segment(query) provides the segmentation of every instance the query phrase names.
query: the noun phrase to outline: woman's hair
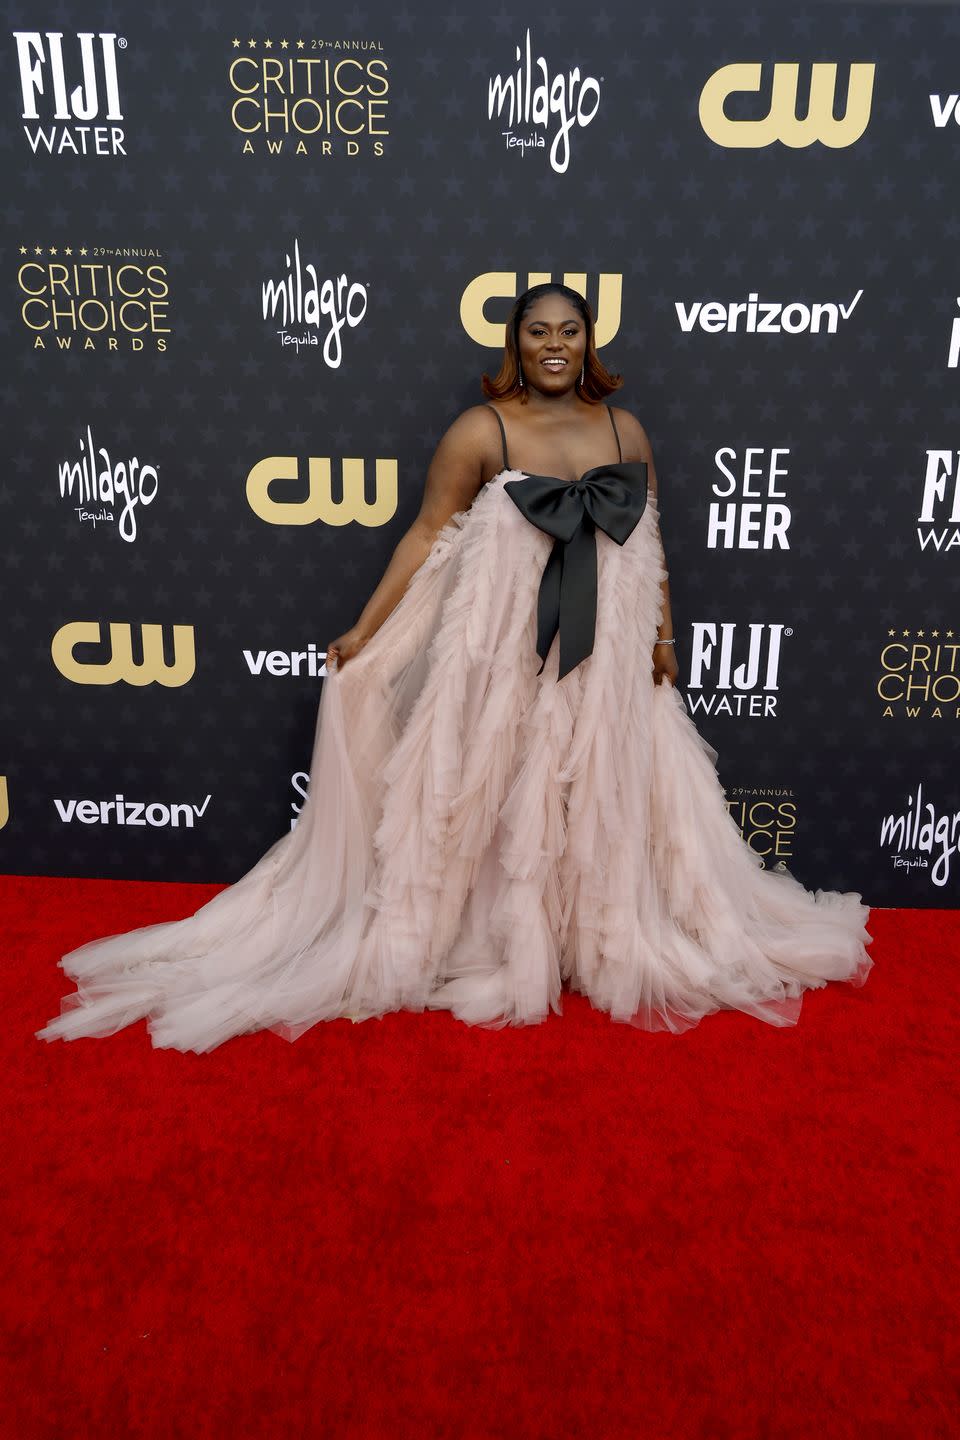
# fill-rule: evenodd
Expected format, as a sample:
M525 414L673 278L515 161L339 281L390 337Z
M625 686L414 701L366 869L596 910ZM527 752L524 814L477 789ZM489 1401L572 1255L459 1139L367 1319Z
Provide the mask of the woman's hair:
M519 332L524 316L539 300L550 294L556 294L567 300L581 316L586 330L586 344L583 381L577 380L577 392L587 403L597 403L622 386L622 377L609 371L599 358L595 346L593 313L585 298L567 285L556 282L547 282L529 288L516 299L506 323L504 356L499 372L492 379L484 373L481 383L484 394L490 399L508 399L519 395L523 404L527 399L527 386L520 383Z

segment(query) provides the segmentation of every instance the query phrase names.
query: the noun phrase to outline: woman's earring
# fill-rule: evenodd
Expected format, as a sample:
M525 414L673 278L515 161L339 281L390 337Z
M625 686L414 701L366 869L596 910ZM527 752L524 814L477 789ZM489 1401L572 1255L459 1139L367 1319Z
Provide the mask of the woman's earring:
M519 384L522 388L524 385L524 380L522 370L518 364L518 376Z
M581 372L580 383L582 389L584 383L585 373L585 362Z

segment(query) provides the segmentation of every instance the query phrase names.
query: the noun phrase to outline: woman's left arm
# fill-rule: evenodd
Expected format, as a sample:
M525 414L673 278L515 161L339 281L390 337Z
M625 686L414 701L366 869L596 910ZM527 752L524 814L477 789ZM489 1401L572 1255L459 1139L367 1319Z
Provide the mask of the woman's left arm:
M673 643L674 635L671 607L668 569L660 531L658 518L656 528L657 539L664 576L661 582L661 609L657 643L653 646L652 669L655 683L660 684L665 676L673 686L679 677L679 668ZM640 459L646 462L648 493L656 501L659 518L659 498L658 481L650 442L644 428L629 411L617 408L615 414L621 434L625 459Z

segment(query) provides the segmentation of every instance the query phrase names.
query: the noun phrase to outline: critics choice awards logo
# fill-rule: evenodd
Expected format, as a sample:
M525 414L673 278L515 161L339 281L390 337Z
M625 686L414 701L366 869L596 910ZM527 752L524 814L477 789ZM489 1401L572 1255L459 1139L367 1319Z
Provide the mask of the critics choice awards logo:
M960 648L952 628L938 626L931 628L888 630L880 650L880 674L877 684L877 694L883 706L882 716L908 719L939 719L960 717L960 666L957 661Z
M109 156L126 154L118 70L118 55L128 47L125 39L111 32L79 32L70 36L58 31L45 32L15 31L24 135L33 153Z
M20 245L17 275L20 320L35 350L127 351L166 351L170 325L170 282L161 251L151 247L60 246Z
M584 129L595 119L600 106L602 78L584 74L579 66L566 71L552 70L544 56L533 57L530 31L528 27L522 45L515 48L515 67L488 80L487 117L503 126L501 133L509 150L516 150L522 157L527 151L547 150L551 167L560 175L568 170L571 154L571 134L575 128Z
M228 71L231 123L243 154L358 157L383 155L389 134L388 114L390 90L389 68L380 41L286 37L231 39Z
M763 860L764 868L787 869L786 861L793 857L793 844L797 822L797 807L793 790L787 787L734 787L725 792L727 809L737 825L743 839Z

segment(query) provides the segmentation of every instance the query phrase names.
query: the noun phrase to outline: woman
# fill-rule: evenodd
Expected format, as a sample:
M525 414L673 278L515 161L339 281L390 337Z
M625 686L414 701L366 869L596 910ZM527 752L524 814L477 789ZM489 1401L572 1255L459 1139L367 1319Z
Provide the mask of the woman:
M397 1008L448 1009L467 1022L492 1026L540 1021L559 1004L564 979L614 1018L646 1029L682 1031L717 1009L736 1008L774 1025L796 1024L804 991L835 979L862 985L869 972L867 910L856 893L808 892L788 873L766 872L728 814L711 747L700 737L673 686L677 673L653 459L645 431L629 413L600 403L620 385L596 356L590 307L568 287L548 283L521 294L508 321L502 369L483 386L491 402L462 413L442 439L428 472L422 505L355 626L330 644L312 758L310 795L295 829L279 839L250 872L188 918L90 942L59 962L78 985L41 1038L106 1035L145 1015L154 1045L202 1052L242 1032L268 1027L292 1041L322 1018L368 1018Z

